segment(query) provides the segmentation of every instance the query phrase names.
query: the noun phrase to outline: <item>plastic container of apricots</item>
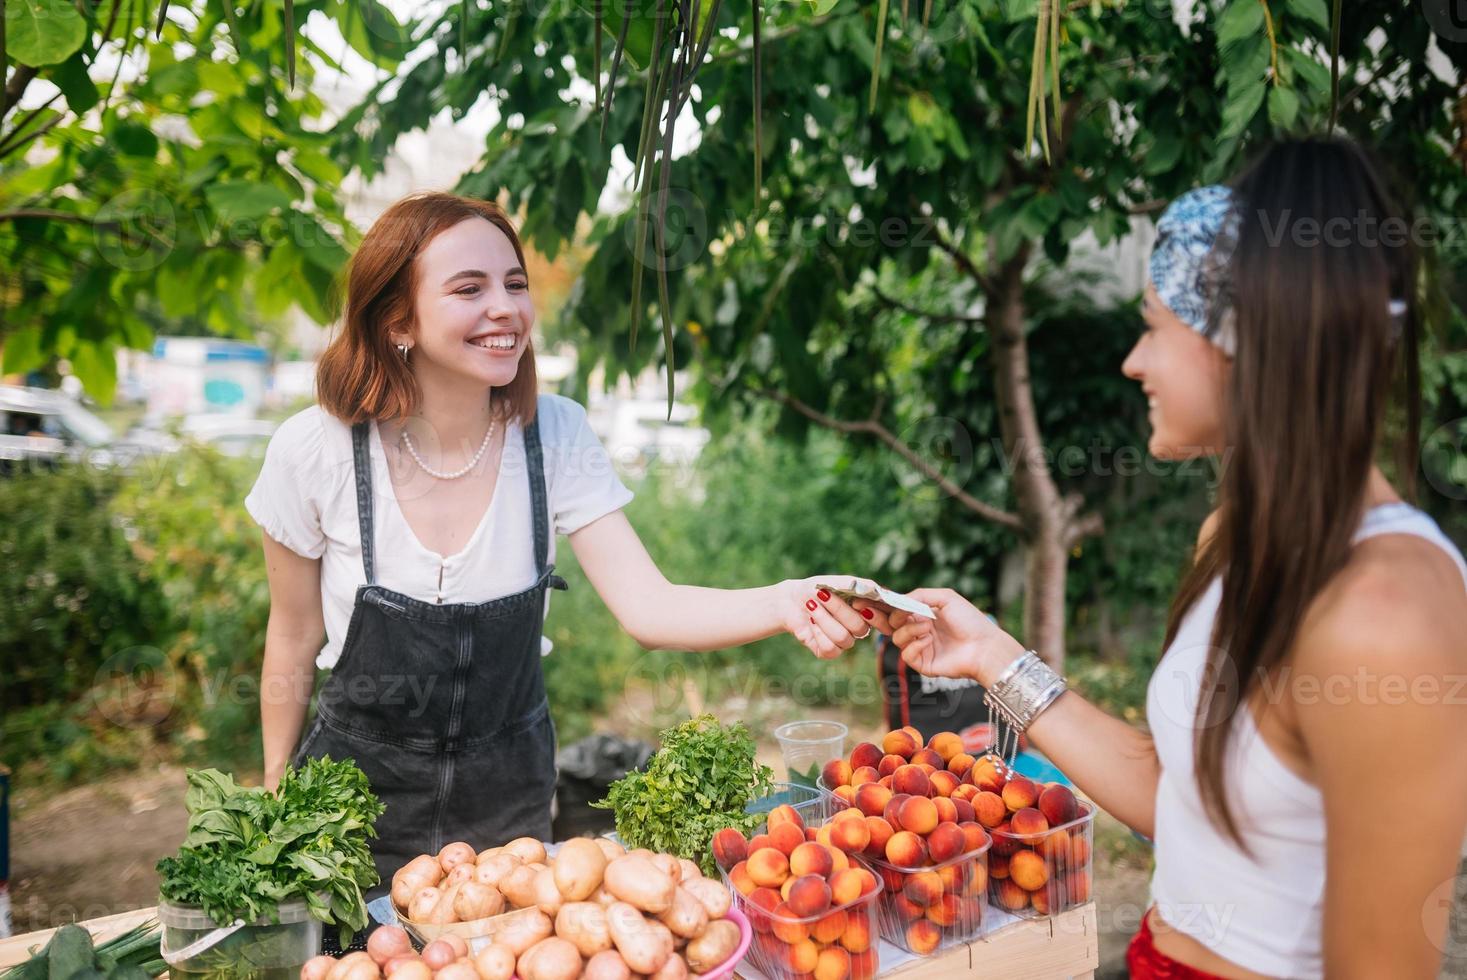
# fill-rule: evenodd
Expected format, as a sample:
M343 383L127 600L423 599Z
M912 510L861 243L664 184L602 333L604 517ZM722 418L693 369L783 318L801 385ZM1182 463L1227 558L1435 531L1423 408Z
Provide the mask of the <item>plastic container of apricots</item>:
M1093 876L1093 828L1095 809L1092 803L1070 797L1075 810L1072 819L1061 794L1061 803L1046 807L1049 816L1039 807L1025 807L1013 812L1007 822L991 831L993 841L989 858L990 899L995 906L1022 917L1033 918L1056 915L1090 901ZM1062 818L1051 825L1049 817Z
M928 858L917 863L899 864L867 856L865 860L877 871L883 886L879 912L881 937L913 954L927 956L980 937L985 926L989 884L988 864L991 839L985 834L980 845L965 850L944 860L933 862ZM933 833L920 850L925 856L934 845ZM962 848L962 844L952 843L949 847Z

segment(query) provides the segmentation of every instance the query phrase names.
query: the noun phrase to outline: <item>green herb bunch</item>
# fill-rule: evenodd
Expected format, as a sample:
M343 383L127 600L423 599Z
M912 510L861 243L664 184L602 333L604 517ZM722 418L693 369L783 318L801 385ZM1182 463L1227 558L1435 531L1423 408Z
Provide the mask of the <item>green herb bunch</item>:
M189 770L186 803L189 814L188 834L177 856L162 859L157 865L163 898L173 903L199 906L220 926L238 919L277 921L280 902L303 898L314 918L339 927L343 945L368 922L363 892L380 881L367 845L384 806L371 791L365 774L350 760L334 762L328 758L310 759L301 769L288 769L275 792L238 786L229 775L213 770Z
M732 826L747 835L765 816L746 812L747 804L772 792L772 770L756 762L754 741L742 722L722 727L710 713L660 732L661 747L644 770L631 772L611 785L606 798L593 806L614 811L617 833L628 848L641 847L694 860L710 877L719 874L710 851L711 836L719 829Z
M53 977L81 980L150 980L165 972L166 966L160 955L160 934L156 922L149 921L95 946L87 930L76 924L64 924L53 935L47 945L22 964L0 973L4 980L49 980Z

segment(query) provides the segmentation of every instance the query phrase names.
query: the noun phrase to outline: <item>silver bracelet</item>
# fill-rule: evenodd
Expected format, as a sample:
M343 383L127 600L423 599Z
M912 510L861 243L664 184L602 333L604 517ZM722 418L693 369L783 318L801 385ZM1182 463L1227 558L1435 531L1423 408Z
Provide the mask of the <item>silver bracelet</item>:
M985 694L985 702L992 708L1016 731L1022 733L1030 726L1036 717L1062 695L1067 688L1065 679L1046 665L1035 651L1029 650L1001 674Z

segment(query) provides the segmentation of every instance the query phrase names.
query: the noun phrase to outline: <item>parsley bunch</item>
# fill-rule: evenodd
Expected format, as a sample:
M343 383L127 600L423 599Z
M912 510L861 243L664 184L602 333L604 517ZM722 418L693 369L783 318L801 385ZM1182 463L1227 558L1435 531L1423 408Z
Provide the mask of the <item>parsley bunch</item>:
M719 874L710 851L711 836L719 829L732 826L747 835L765 816L746 812L747 804L772 792L772 770L756 762L754 741L742 722L722 727L710 713L660 732L661 749L652 756L645 770L631 772L611 785L606 798L593 806L614 811L617 833L628 848L640 847L693 860L711 877Z
M308 760L303 769L288 769L274 795L260 787L240 788L229 775L213 770L189 770L186 804L189 813L188 834L177 856L158 861L162 897L173 903L200 906L217 924L226 925L238 918L249 922L277 918L279 902L302 898L315 918L340 927L343 947L353 932L366 926L368 917L362 891L380 881L367 845L384 806L371 792L366 776L350 759L337 762L324 758Z

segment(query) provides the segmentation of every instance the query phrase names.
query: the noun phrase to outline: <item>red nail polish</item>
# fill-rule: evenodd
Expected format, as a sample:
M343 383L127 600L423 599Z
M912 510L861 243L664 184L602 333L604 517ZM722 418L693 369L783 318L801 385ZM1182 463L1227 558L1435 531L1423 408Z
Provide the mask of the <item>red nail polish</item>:
M805 605L808 610L813 612L817 607L817 603L813 600L807 600Z
M862 608L859 613L867 620L871 620L874 619L874 614L873 610Z
M822 602L827 601L831 598L831 593L823 589L817 591L817 598Z

